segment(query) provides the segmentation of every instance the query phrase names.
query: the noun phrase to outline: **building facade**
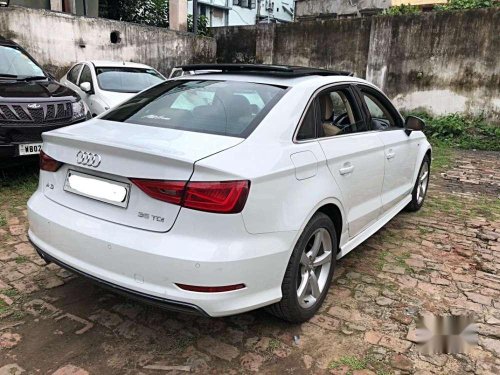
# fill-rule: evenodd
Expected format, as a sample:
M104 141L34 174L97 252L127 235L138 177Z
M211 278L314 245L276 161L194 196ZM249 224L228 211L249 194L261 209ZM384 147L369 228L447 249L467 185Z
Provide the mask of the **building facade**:
M446 4L448 0L296 0L296 20L306 19L346 17L352 17L367 16L380 13L384 10L392 6L407 5L411 5L418 6L424 9L429 9L438 4Z
M207 16L208 26L213 27L245 25L252 25L263 22L278 23L290 22L294 20L294 8L295 4L294 0L198 0L198 7L199 15ZM193 14L193 1L188 1L188 13Z
M99 0L10 0L10 5L15 5L38 9L43 9L69 13L82 16L98 17Z

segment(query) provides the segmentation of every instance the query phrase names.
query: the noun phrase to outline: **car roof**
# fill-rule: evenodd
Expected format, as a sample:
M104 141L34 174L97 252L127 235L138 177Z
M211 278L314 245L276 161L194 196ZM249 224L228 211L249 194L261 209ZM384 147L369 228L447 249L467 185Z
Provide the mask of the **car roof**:
M147 65L138 63L123 61L117 61L97 60L92 60L88 61L82 61L85 62L90 63L97 67L121 67L140 68L153 69L153 68Z
M319 87L330 84L339 83L363 83L372 86L372 84L362 79L356 77L339 75L324 76L322 75L289 76L258 74L232 73L203 73L201 74L189 75L173 78L175 80L212 80L248 82L289 87L301 86L314 87Z
M344 82L358 82L372 85L364 80L353 77L353 73L347 71L323 69L311 67L284 65L224 63L222 64L194 64L179 66L184 71L194 71L195 75L186 75L174 78L175 79L195 80L201 78L211 80L231 80L276 85L289 87L293 86L312 87L320 87L328 84Z

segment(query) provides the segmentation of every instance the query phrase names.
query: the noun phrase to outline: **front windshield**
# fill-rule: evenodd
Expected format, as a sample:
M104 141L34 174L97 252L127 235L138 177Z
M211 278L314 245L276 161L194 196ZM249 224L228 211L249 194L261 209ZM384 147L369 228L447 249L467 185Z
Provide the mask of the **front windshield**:
M14 47L8 46L0 46L0 77L5 76L17 78L30 77L45 77L43 70L39 66L20 50Z
M96 67L96 73L99 86L102 90L108 91L128 93L136 93L165 80L153 69L134 68L122 67Z
M246 82L206 80L177 80L169 81L145 91L124 103L106 115L102 119L142 125L240 137L246 138L260 122L284 93L285 88L272 85Z

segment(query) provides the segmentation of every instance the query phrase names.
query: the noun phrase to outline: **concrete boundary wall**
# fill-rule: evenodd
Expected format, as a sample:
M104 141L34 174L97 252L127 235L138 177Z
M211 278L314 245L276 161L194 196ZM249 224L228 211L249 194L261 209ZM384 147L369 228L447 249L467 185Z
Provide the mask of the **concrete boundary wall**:
M217 62L250 62L301 65L336 69L349 70L381 87L403 110L425 110L437 115L449 113L484 114L493 121L500 123L500 34L497 29L500 24L500 8L444 12L429 12L417 15L399 16L381 16L366 18L298 22L291 24L214 28L213 32L217 41Z
M164 74L169 74L172 67L186 63L211 62L215 61L216 43L213 38L195 36L191 34L165 29L109 20L100 18L80 17L63 13L12 6L0 9L0 36L13 40L22 46L41 64L59 79L73 63L84 60L103 60L130 61L148 64ZM110 33L117 30L120 40L118 44L111 43Z

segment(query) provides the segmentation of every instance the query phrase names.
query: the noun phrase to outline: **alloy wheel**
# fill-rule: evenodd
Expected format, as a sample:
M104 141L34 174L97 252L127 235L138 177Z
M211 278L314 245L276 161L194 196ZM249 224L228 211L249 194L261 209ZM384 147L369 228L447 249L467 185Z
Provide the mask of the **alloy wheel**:
M422 166L418 179L417 184L417 189L416 193L417 203L419 206L423 201L424 200L428 185L429 171L429 164L426 160Z
M299 305L304 308L310 308L316 304L326 286L330 269L332 262L332 239L330 234L326 228L319 228L311 235L301 256L300 262L298 283L297 288L297 294Z

